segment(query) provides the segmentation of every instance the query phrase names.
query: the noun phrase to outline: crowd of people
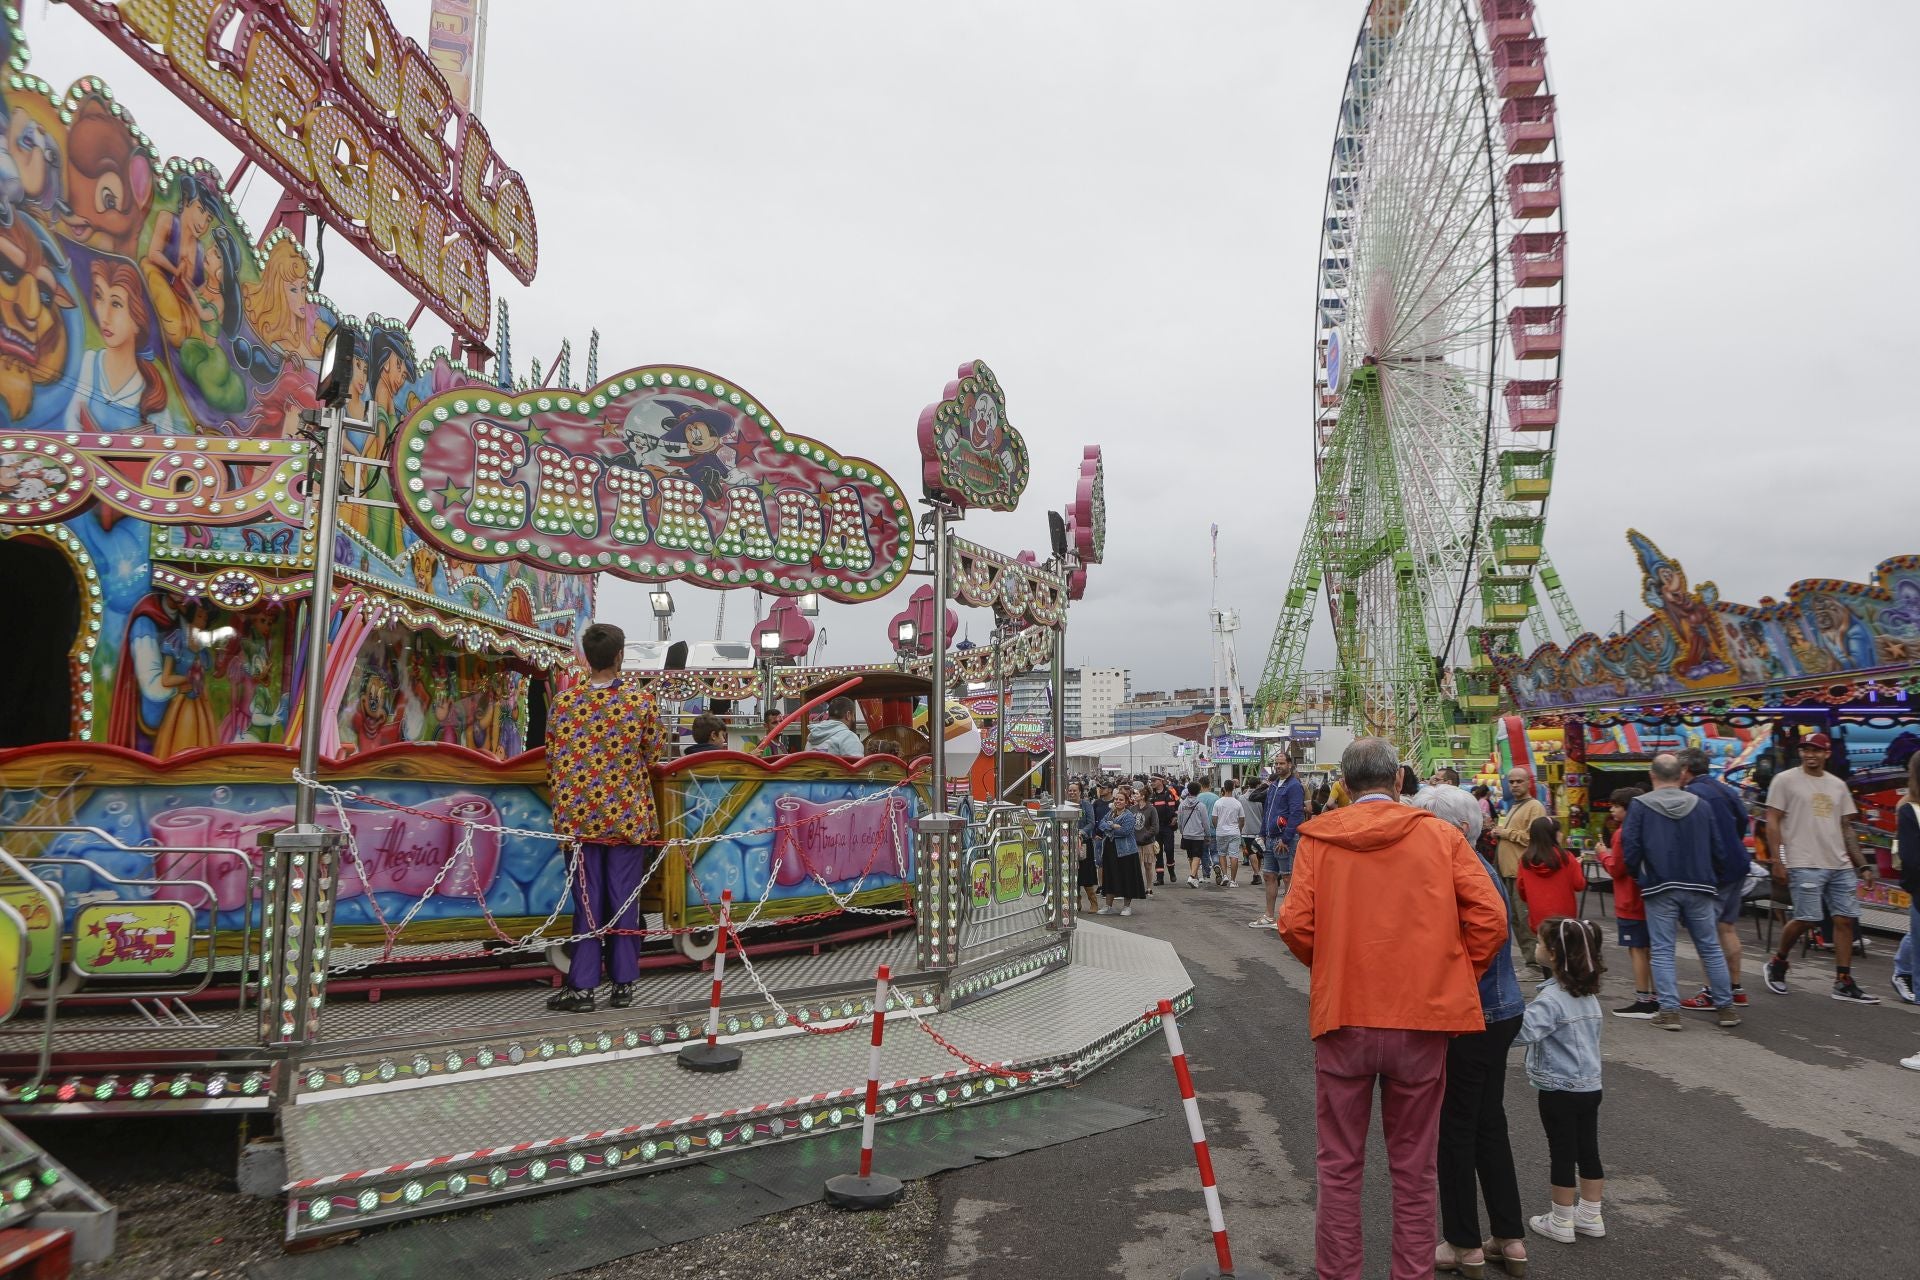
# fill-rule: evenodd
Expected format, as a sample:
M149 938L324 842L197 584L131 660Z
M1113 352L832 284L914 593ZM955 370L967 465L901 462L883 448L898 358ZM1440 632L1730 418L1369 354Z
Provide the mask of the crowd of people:
M1308 817L1334 804L1335 791L1324 782L1310 795L1284 752L1257 778L1244 785L1231 778L1216 783L1206 778L1177 780L1166 775L1068 784L1067 801L1081 809L1078 883L1091 913L1131 917L1135 903L1182 879L1188 888L1238 888L1243 867L1249 872L1249 885L1265 888L1266 911L1250 927L1273 928L1277 903L1291 876L1298 830Z
M1520 770L1507 777L1504 812L1485 788L1463 789L1450 769L1417 781L1384 739L1359 739L1341 757L1345 798L1291 834L1278 935L1311 973L1308 1029L1315 1048L1317 1159L1316 1260L1322 1280L1361 1275L1360 1188L1373 1095L1378 1090L1393 1193L1392 1277L1407 1280L1436 1270L1480 1278L1491 1264L1518 1276L1528 1267L1526 1233L1562 1243L1606 1235L1601 1135L1604 932L1579 910L1589 876ZM1595 859L1612 878L1618 945L1630 954L1634 996L1612 1014L1678 1032L1687 1009L1711 1013L1718 1028L1738 1028L1747 1005L1736 925L1754 875L1746 800L1712 775L1704 751L1657 754L1649 764L1650 787L1614 790L1605 840ZM1787 995L1788 956L1802 936L1828 918L1835 947L1831 997L1850 1004L1877 1004L1850 972L1858 885L1876 875L1850 827L1855 806L1845 783L1824 769L1831 743L1815 733L1801 739L1799 764L1773 776L1757 827L1779 902L1791 900L1793 917L1765 964L1768 990ZM1545 1211L1524 1219L1504 1107L1507 1056L1519 1043L1550 1155ZM1920 754L1911 759L1898 821L1904 849L1920 849ZM1904 1002L1913 996L1919 908L1895 964L1894 990ZM1690 938L1706 979L1698 992L1682 996L1675 960L1681 931ZM1520 991L1518 969L1530 966L1540 979L1530 1001ZM1900 1064L1920 1071L1920 1053Z

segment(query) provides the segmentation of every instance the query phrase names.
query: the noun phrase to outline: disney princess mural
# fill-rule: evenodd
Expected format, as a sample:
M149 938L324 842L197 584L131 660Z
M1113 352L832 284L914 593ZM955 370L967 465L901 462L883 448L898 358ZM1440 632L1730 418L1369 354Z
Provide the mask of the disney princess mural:
M139 602L131 611L118 667L109 725L109 742L166 759L185 751L214 745L219 741L208 683L216 636L209 628L209 609L195 602L182 606L173 596L156 593Z
M168 419L168 387L156 360L156 318L148 301L139 271L128 261L99 256L87 265L89 311L101 345L83 351L65 422L67 430L111 433L131 431L147 426L171 428Z

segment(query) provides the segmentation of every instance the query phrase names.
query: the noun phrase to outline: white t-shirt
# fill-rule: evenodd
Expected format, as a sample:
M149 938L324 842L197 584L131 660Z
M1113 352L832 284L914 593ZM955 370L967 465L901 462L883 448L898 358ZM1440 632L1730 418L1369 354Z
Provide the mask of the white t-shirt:
M1227 795L1219 798L1214 806L1213 815L1217 835L1223 837L1241 837L1245 816L1245 807L1235 796Z
M1798 767L1775 774L1766 799L1766 808L1782 811L1782 849L1775 852L1786 868L1839 870L1852 867L1843 835L1844 823L1858 811L1847 784L1837 776L1824 772L1817 778Z

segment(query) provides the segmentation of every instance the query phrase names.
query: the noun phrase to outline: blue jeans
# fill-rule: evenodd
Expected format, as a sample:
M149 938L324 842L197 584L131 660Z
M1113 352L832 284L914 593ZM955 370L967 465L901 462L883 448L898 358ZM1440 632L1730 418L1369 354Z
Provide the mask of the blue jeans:
M1916 953L1920 948L1920 942L1916 942L1916 934L1920 932L1920 898L1916 898L1909 906L1909 928L1906 937L1902 940L1896 953L1893 969L1895 974L1913 978L1916 973L1916 960L1920 958Z
M1645 907L1651 945L1651 967L1656 994L1662 1011L1678 1009L1680 1003L1675 960L1677 931L1682 921L1703 963L1713 1004L1723 1009L1732 1003L1730 975L1717 933L1718 898L1715 894L1690 890L1674 889L1646 896Z

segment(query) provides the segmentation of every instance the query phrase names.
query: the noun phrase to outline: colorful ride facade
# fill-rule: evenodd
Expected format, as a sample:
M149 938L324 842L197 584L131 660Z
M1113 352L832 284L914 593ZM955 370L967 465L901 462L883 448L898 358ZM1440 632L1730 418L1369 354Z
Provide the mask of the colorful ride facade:
M1891 880L1893 814L1907 759L1920 744L1920 553L1882 559L1867 580L1806 579L1752 605L1726 601L1711 581L1693 587L1683 566L1645 535L1630 529L1626 536L1642 571L1642 597L1651 612L1621 635L1581 635L1564 650L1550 643L1523 657L1495 655L1492 664L1515 712L1496 724L1495 755L1502 768L1520 767L1545 785L1578 844L1597 838L1606 797L1615 785L1646 784L1645 765L1658 752L1694 747L1705 750L1719 775L1747 789L1756 806L1773 771L1793 766L1802 733L1827 732L1836 745L1834 769L1848 779L1862 813L1855 830ZM1885 882L1860 890L1868 923L1904 933L1905 895Z

